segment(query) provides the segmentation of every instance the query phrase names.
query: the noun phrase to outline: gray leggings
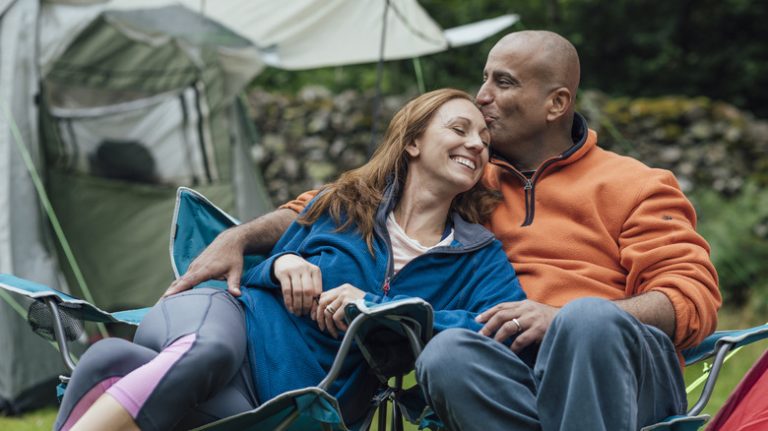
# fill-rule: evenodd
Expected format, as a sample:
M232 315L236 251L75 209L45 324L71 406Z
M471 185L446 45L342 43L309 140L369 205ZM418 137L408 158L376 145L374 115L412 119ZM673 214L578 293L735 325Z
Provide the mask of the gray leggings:
M240 303L223 289L199 288L162 299L148 313L137 330L133 343L115 337L101 340L89 348L78 364L64 396L54 429L59 431L64 425L71 426L70 414L78 418L94 400L89 400L100 386L107 386L157 357L161 351L184 336L195 335L193 344L161 377L139 408L135 417L137 425L143 430L190 429L258 406L247 357L244 312ZM150 388L154 382L146 382Z

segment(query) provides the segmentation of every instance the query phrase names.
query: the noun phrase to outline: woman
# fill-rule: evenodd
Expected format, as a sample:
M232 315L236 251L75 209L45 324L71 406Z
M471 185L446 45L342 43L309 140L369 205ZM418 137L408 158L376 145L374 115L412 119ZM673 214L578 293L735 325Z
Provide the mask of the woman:
M462 327L478 330L475 314L498 303L523 299L524 295L498 241L480 225L498 200L477 183L488 160L489 134L481 114L467 93L445 88L425 94L408 103L393 117L382 145L365 166L346 173L317 196L277 244L268 259L244 275L246 285L239 303L224 290L198 289L162 299L140 325L133 344L120 340L105 340L95 344L82 358L63 401L55 429L166 429L196 426L252 408L282 392L316 384L326 375L340 343L338 332L345 329L342 309L347 302L362 298L379 303L416 295L430 302L435 310L435 330ZM352 350L330 392L338 398L347 424L363 417L377 384L358 350Z

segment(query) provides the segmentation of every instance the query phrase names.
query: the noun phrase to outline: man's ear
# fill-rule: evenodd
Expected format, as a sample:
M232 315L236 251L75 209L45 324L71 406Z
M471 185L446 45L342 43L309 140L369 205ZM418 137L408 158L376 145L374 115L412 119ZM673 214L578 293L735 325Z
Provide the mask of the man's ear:
M417 139L410 142L406 145L405 150L412 158L416 158L420 153L420 147L419 149L418 139Z
M560 87L552 91L549 98L547 113L547 121L551 122L555 121L567 113L573 102L573 96L570 90L565 87Z

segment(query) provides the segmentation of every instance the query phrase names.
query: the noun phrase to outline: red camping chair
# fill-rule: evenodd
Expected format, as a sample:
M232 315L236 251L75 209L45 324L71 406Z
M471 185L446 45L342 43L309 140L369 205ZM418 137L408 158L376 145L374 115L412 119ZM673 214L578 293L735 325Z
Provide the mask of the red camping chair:
M735 389L707 429L707 431L759 431L768 430L768 351L766 351Z

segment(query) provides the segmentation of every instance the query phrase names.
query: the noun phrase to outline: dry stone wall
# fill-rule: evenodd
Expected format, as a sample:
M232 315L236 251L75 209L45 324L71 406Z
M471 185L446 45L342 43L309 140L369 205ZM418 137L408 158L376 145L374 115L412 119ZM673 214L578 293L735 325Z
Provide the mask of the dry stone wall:
M729 195L738 193L749 178L761 184L768 183L768 121L760 120L727 104L703 98L666 97L650 99L610 98L598 92L584 91L579 94L579 109L588 119L591 127L598 131L602 147L640 159L648 165L672 170L677 175L683 189L690 192L698 188L707 188ZM318 187L335 178L342 172L359 166L368 160L374 93L350 90L335 95L321 87L306 87L295 96L255 89L249 93L250 114L260 133L260 142L252 148L252 156L263 172L271 198L277 205L306 190ZM412 95L383 96L379 114L378 133L379 138L392 116Z

